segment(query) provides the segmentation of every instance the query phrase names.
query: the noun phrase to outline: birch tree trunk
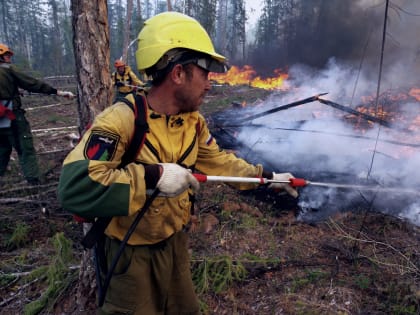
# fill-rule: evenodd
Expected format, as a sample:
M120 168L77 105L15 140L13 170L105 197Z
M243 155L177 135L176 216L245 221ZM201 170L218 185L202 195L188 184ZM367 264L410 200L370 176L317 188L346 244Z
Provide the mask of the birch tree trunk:
M111 104L111 96L112 94L110 72L110 64L109 37L107 4L107 0L72 0L71 3L74 51L76 68L78 97L78 110L80 122L79 131L82 132L87 125L91 123L95 116L105 108ZM95 307L96 291L95 269L93 265L92 253L89 251L84 251L81 263L76 301L79 311L86 311ZM84 234L88 227L85 223L84 230Z

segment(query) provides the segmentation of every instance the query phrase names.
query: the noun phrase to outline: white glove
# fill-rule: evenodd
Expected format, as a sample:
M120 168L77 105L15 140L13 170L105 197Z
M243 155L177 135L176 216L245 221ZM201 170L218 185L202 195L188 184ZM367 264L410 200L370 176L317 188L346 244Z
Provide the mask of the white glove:
M72 92L68 91L57 90L57 95L60 96L70 99L73 99L75 96Z
M297 190L287 183L271 183L268 187L271 189L277 190L281 189L286 191L288 193L295 198L297 198L298 194ZM273 171L273 176L272 180L283 181L288 181L292 178L294 178L294 176L290 173L274 173Z
M163 169L162 174L156 186L164 196L172 197L178 195L187 189L191 186L194 191L198 191L199 187L199 183L195 177L191 173L188 169L184 168L177 164L171 163L158 163Z

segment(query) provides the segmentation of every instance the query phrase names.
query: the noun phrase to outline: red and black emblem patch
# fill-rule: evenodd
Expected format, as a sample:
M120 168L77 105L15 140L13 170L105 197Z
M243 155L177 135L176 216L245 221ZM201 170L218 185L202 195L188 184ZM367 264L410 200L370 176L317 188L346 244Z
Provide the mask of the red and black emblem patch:
M119 135L100 130L92 130L88 140L85 146L84 153L85 157L90 160L111 161L115 154L120 137Z

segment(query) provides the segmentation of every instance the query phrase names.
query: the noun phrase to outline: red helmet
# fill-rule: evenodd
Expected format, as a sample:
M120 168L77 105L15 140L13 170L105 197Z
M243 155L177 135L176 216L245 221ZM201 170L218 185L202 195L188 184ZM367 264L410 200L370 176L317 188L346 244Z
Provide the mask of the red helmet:
M121 59L117 59L114 64L115 68L122 67L126 66L125 65L125 64Z
M10 53L11 55L15 54L13 52L7 45L0 43L0 55L2 55L6 53Z

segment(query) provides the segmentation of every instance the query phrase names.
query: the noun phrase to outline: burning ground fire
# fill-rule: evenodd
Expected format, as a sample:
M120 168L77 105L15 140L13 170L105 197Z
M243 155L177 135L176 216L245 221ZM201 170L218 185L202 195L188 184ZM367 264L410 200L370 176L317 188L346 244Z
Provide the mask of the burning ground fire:
M221 115L223 121L216 122L216 126L228 132L240 143L245 145L248 153L245 159L253 159L252 154L263 158L278 171L289 171L296 176L320 182L375 185L395 188L394 193L377 192L378 196L365 191L346 190L342 191L333 187L301 189L299 205L303 208L324 210L316 213L316 216L325 217L340 208L353 207L358 204L372 205L379 211L406 218L420 226L420 203L416 200L420 194L420 136L418 132L420 128L420 88L388 89L380 94L377 103L375 95L369 95L374 89L367 89L366 96L358 96L353 103L358 105L350 106L343 84L337 84L337 79L327 82L310 78L312 83L295 84L292 78L296 76L292 71L290 75L278 72L278 78L261 79L249 65L241 68L233 67L224 75L212 75L211 79L219 83L234 85L246 85L274 91L270 98L254 107L236 108L232 115ZM330 90L331 94L311 97L309 102L288 106L306 96ZM404 190L419 191L412 195L404 195ZM235 119L240 122L235 124L229 127ZM335 77L324 74L324 78ZM328 99L339 99L336 103ZM241 120L247 124L240 124Z
M409 95L410 95L415 98L419 101L420 101L420 88L412 88L409 93Z
M420 116L410 117L404 117L398 111L398 106L403 102L407 102L411 100L416 101L420 101L420 88L412 88L406 91L387 91L381 94L379 100L378 108L375 108L375 95L361 96L361 105L355 107L355 111L393 123L403 123L408 125L407 130L415 131L420 129ZM246 85L257 88L273 91L278 91L287 92L291 90L291 85L288 80L290 75L276 68L273 72L275 76L264 78L258 75L256 70L251 65L246 65L242 67L232 66L227 73L210 73L209 77L211 81L221 84L225 84L233 86L240 85ZM347 115L344 119L357 121L353 126L363 132L365 128L370 129L375 125L370 121L365 121L364 125L362 119L356 115ZM246 101L243 101L242 107L246 106Z

